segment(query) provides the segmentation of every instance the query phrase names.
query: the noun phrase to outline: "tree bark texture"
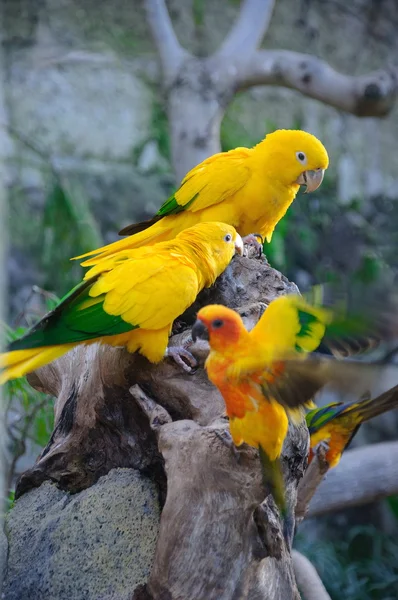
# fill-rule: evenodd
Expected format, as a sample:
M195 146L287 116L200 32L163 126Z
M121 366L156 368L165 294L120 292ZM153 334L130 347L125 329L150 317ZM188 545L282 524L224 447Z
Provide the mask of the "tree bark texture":
M187 374L168 359L155 366L139 356L105 346L80 347L53 363L28 376L31 384L56 396L54 433L32 469L22 475L17 488L18 497L47 480L56 482L61 489L76 492L90 486L114 467L131 467L150 477L158 487L162 509L159 534L151 573L146 587L134 590L134 598L201 600L258 599L300 600L294 575L291 553L283 538L279 514L271 497L267 496L262 484L258 452L244 445L238 456L220 438L228 426L222 397L208 380L204 368L208 347L206 342L199 341L191 349L200 364L194 374ZM213 302L222 303L237 309L241 313L248 328L253 327L269 302L278 295L297 291L297 287L269 266L265 258L236 257L211 289L204 291L193 306L174 325L176 332L170 343L179 344L188 337L199 306ZM308 450L308 429L303 425L290 427L282 457L289 512L294 513L298 484L304 472Z

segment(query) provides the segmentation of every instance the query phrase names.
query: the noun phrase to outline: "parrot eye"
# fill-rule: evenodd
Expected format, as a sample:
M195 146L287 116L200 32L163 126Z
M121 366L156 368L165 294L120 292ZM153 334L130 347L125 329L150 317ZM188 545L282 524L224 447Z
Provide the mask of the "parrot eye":
M224 239L226 242L230 242L232 239L232 235L230 234L226 234L224 238Z
M212 322L212 327L216 329L221 328L223 326L224 322L220 319L217 319Z
M296 152L296 157L299 162L303 164L306 164L307 160L305 153L301 152Z

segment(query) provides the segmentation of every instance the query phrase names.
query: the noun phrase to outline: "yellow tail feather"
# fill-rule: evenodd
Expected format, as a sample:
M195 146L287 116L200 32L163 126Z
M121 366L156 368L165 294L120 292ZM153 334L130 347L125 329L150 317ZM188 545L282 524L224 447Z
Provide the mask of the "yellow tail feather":
M51 362L66 353L77 344L65 344L63 345L42 347L34 349L18 350L0 354L0 385L1 385L12 379L21 377Z
M87 259L81 264L83 267L96 265L99 261L117 254L123 251L140 247L144 245L151 245L155 243L161 242L171 238L178 233L178 229L174 232L172 227L165 227L159 222L145 230L132 236L118 240L112 243L84 254L72 258L71 260Z

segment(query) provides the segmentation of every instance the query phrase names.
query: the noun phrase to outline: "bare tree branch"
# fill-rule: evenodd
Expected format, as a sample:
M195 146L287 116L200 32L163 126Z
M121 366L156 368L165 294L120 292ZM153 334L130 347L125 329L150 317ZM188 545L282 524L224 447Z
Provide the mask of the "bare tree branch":
M258 47L268 29L274 9L275 0L243 0L239 14L230 32L217 53L218 56L226 57L230 59L237 56L242 57L249 57Z
M309 560L304 555L293 549L292 554L293 566L298 587L302 595L303 600L331 600L331 599L322 582L315 568Z
M175 34L171 20L164 0L146 0L145 5L147 14L147 18L160 58L165 77L167 79L171 78L177 71L183 59L190 55L183 49L179 43Z
M328 477L321 483L309 507L308 517L318 516L334 511L372 502L391 495L398 494L398 441L370 445L347 451L343 456L339 466L328 473Z
M394 67L376 71L367 75L351 76L340 73L335 70L326 62L314 56L286 50L258 50L247 64L244 58L237 65L237 89L241 90L256 85L277 85L296 90L307 96L321 101L336 108L361 117L375 116L379 117L387 115L393 107L398 91L398 70Z
M301 522L305 517L308 511L309 505L318 487L322 481L329 468L326 458L326 450L325 446L319 445L316 454L305 472L304 476L300 482L298 488L298 497L295 511L296 521L297 524Z

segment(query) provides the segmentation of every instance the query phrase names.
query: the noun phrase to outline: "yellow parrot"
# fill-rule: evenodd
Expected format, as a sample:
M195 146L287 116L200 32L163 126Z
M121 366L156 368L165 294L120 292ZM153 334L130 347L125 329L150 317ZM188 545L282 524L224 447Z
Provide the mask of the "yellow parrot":
M93 268L86 274L85 279L62 299L59 305L21 338L12 342L8 352L0 355L0 383L22 376L56 359L78 344L88 344L99 342L116 346L126 346L129 352L138 351L152 362L159 362L167 354L189 370L189 366L182 361L180 354L193 364L195 359L183 348L167 348L168 340L174 320L190 306L203 288L211 286L228 265L237 250L241 255L243 248L242 239L232 226L221 223L213 222L198 224L182 232L172 241L161 242L153 246L123 251L115 259L108 259L101 269Z
M327 151L318 139L305 131L295 130L276 130L251 149L242 147L214 155L193 168L184 178L179 188L163 205L153 219L124 229L120 234L130 234L128 237L75 258L86 258L82 266L92 266L100 263L104 259L121 251L174 238L181 231L199 222L208 221L221 221L234 226L242 237L255 233L270 241L275 227L295 198L300 185L306 185L307 192L312 192L320 186L329 162Z

